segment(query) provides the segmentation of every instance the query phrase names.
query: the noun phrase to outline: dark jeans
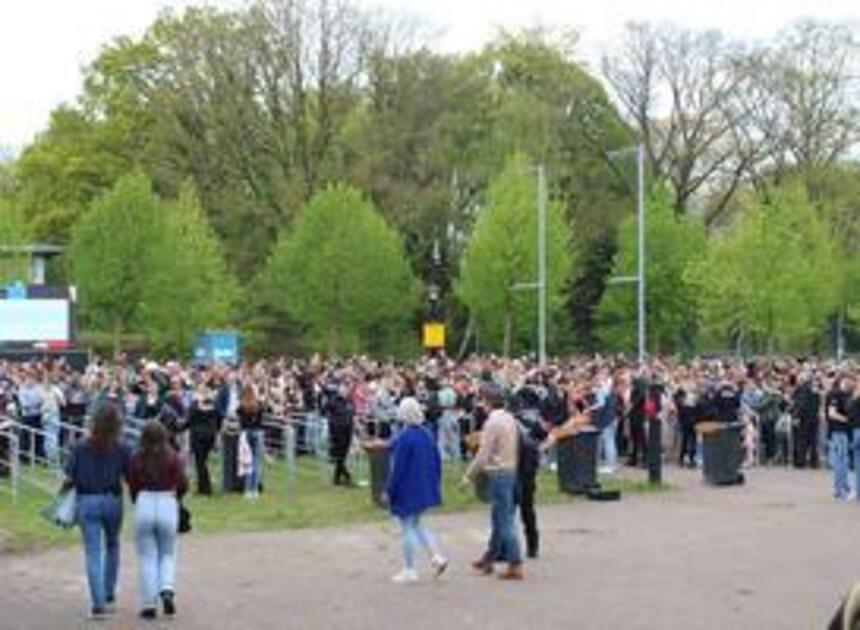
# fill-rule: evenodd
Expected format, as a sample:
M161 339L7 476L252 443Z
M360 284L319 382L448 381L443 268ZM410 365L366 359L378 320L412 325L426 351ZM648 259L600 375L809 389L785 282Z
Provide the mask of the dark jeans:
M112 494L86 495L78 495L78 515L85 555L85 563L92 607L103 607L106 602L114 599L120 559L119 536L121 530L123 506L121 497Z
M770 463L777 456L777 442L775 430L775 421L769 420L763 420L761 423L761 431L760 442L761 446L760 459L765 463Z
M519 477L517 498L520 510L520 515L524 530L526 542L527 552L530 557L537 556L539 549L539 534L536 514L534 502L536 489L536 481L534 475L524 474Z
M516 565L521 564L522 560L515 524L515 503L514 499L516 479L516 474L512 471L498 471L488 473L488 481L491 506L491 521L492 531L488 546L487 557L491 558L496 561L506 562Z
M334 474L333 481L334 485L350 485L352 482L352 478L350 473L346 466L346 455L341 455L339 454L334 457Z
M649 481L652 483L661 483L662 479L662 422L658 419L648 421L648 429L647 462Z
M645 453L645 422L644 418L630 418L630 446L628 463L632 466L637 466L641 463L645 463L646 458Z
M809 466L813 468L818 468L818 428L816 422L801 421L794 429L795 440L794 441L794 463L795 467L802 468Z
M22 461L26 461L32 464L36 461L44 461L45 457L44 440L44 435L41 433L34 433L23 429L20 433L20 452ZM43 431L41 414L34 416L23 416L21 420L22 424L38 431ZM35 455L35 461L32 456L33 452Z
M691 465L695 464L696 456L696 439L695 426L692 421L684 419L680 425L681 442L679 458L679 465L683 466L686 462Z
M215 445L215 436L210 434L192 434L190 446L194 457L196 473L198 493L204 495L212 495L212 487L210 473L208 467L208 458Z

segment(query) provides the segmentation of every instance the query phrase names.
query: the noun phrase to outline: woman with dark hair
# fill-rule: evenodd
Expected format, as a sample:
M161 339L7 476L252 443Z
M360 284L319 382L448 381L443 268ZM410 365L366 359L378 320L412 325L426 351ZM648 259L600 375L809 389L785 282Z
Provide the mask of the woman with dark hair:
M66 468L67 480L64 484L66 488L74 488L77 495L77 518L81 529L91 603L91 617L102 618L114 604L120 556L119 541L123 513L122 490L122 479L127 477L130 454L128 449L120 443L121 420L118 408L114 404L104 403L96 409L88 438L76 444L72 452Z
M135 504L135 539L139 562L139 592L141 604L141 618L154 619L157 615L158 598L161 598L165 615L171 616L175 614L175 603L174 599L176 559L175 552L179 513L179 500L187 490L187 482L181 460L169 444L167 429L158 421L150 421L143 427L137 453L131 458L129 480L132 499Z
M237 415L241 429L240 444L240 460L242 450L241 441L245 440L251 456L244 479L245 498L254 499L258 498L262 479L262 462L264 454L263 445L263 420L262 407L252 386L246 384L242 390L237 411Z

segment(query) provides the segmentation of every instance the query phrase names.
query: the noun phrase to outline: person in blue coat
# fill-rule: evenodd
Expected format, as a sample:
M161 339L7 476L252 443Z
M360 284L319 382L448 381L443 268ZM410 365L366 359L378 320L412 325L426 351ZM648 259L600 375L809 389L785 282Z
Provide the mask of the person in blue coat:
M424 512L441 504L441 458L435 441L429 430L423 426L424 414L420 404L415 398L407 397L402 400L398 408L398 414L403 426L392 442L390 456L390 473L387 488L387 494L391 513L399 519L401 525L404 562L403 569L393 577L393 582L402 584L415 582L419 579L415 566L415 553L418 546L422 547L429 553L432 566L436 577L442 576L449 563L440 553L434 537L421 523L420 519Z

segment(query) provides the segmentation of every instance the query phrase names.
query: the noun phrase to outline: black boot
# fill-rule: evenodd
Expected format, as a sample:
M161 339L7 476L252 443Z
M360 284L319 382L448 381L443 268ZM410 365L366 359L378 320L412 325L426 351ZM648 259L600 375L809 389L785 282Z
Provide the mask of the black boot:
M172 616L176 614L176 609L174 595L173 591L167 590L161 591L161 597L163 606L164 614L168 616Z

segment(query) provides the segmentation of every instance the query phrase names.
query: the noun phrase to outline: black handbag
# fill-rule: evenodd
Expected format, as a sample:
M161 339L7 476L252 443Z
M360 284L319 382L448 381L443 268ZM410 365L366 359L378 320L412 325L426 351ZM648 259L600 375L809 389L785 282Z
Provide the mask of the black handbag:
M191 513L180 501L178 504L179 515L178 526L178 531L181 535L192 531Z

